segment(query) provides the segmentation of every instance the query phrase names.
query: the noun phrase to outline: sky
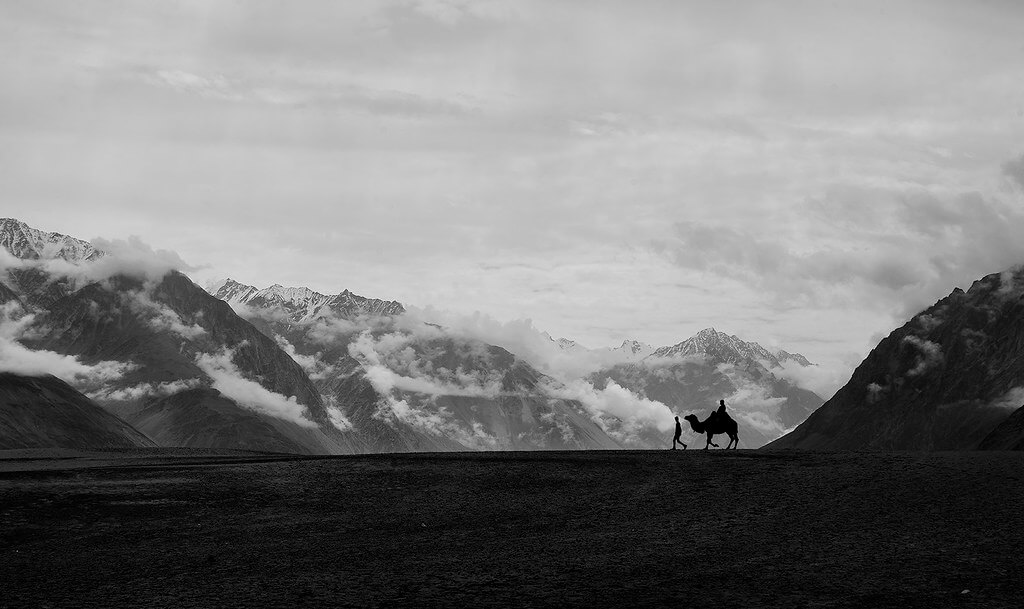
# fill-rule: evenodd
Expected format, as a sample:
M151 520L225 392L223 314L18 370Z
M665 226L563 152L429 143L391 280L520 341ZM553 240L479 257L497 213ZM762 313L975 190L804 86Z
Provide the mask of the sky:
M824 367L846 375L882 337L935 300L987 274L1024 262L1024 6L1015 1L777 2L448 0L271 2L203 0L166 2L6 0L0 12L0 215L85 239L137 237L152 247L177 251L198 283L229 277L261 288L274 283L388 299L460 314L483 313L503 322L531 320L534 327L594 347L617 345L627 338L668 346L710 326L771 347L801 352Z

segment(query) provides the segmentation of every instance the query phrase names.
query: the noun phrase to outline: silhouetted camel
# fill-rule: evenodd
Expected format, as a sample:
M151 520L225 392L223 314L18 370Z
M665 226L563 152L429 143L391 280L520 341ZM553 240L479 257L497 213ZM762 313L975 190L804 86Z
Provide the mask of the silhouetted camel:
M721 412L713 412L705 421L701 422L695 415L691 414L684 417L690 424L694 431L699 434L703 433L707 433L707 443L705 450L710 446L719 446L711 441L715 434L728 434L730 441L726 448L737 448L738 444L737 423L727 413Z

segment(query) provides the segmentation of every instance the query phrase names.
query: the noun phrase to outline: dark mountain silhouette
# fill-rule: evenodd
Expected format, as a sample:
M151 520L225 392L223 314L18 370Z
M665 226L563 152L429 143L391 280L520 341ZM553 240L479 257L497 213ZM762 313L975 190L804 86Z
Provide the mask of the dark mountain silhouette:
M149 447L157 446L154 441L124 421L104 409L56 377L50 376L31 377L0 372L0 449L37 448L58 448L83 449Z
M1024 406L1015 411L983 439L978 448L984 450L1024 450Z
M1021 417L1019 413L1010 421L1012 411L1024 403L1024 272L1019 269L990 275L974 283L966 293L958 288L882 340L854 372L849 382L791 433L770 444L768 448L911 450L960 450L1016 444L1012 434Z

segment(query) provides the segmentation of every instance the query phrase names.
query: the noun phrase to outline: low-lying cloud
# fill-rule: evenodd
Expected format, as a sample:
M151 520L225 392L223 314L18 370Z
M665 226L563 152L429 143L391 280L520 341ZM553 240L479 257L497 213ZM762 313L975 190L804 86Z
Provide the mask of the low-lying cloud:
M51 351L30 349L21 344L21 339L32 332L31 327L35 320L35 315L25 313L17 303L10 302L0 305L0 371L30 376L52 375L79 387L94 387L120 378L134 367L132 363L112 361L101 361L94 364L86 364L74 356L61 354Z
M549 383L544 386L544 392L551 397L559 399L579 401L591 415L592 420L614 439L625 445L636 445L643 444L642 433L654 429L664 433L670 431L674 425L674 414L664 403L638 396L629 390L608 379L603 389L597 389L590 382L578 379L564 384Z
M267 389L258 383L247 379L233 362L234 351L226 348L216 353L210 354L201 353L196 356L196 364L213 380L212 387L241 406L263 414L289 421L308 428L319 427L316 423L308 419L306 407L298 403L296 397L292 396L287 397Z
M175 252L168 250L154 249L134 235L125 240L93 239L92 244L104 254L91 260L71 261L59 257L43 258L31 260L17 258L5 249L0 247L0 271L11 269L37 269L54 278L65 278L71 280L78 287L90 283L105 281L112 277L122 275L157 283L168 273L175 270L184 272L198 269L188 264Z
M940 345L935 343L912 335L909 335L904 337L902 342L911 346L917 351L917 355L914 366L905 373L909 377L921 376L932 369L941 366L945 360Z
M174 310L154 300L151 295L152 284L146 284L151 289L132 291L125 295L128 306L134 311L144 316L153 330L170 332L186 339L194 340L206 334L206 330L197 324L186 324Z
M408 307L404 317L407 322L419 322L441 326L448 335L499 346L529 362L541 371L562 381L578 379L597 371L634 359L630 353L609 349L583 349L567 350L562 348L545 333L535 327L531 319L523 319L501 322L488 315L478 312L468 315L444 311L431 307L424 308Z
M149 397L162 397L171 395L202 386L202 381L197 378L190 378L158 383L142 383L128 387L116 388L108 387L90 392L86 395L94 400L125 401L131 401Z

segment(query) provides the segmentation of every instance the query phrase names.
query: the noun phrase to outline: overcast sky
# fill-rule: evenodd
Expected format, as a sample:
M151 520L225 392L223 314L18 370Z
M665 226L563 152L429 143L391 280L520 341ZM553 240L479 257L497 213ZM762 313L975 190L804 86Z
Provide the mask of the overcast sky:
M229 276L261 287L274 283L356 293L460 312L482 311L504 321L529 318L541 329L595 347L635 338L659 345L674 343L707 326L806 355L828 366L849 366L912 313L971 280L1024 260L1024 3L1008 1L918 2L630 2L491 1L153 2L5 0L0 9L0 214L82 238L139 236L153 247L171 249L202 270L189 273L200 282Z

